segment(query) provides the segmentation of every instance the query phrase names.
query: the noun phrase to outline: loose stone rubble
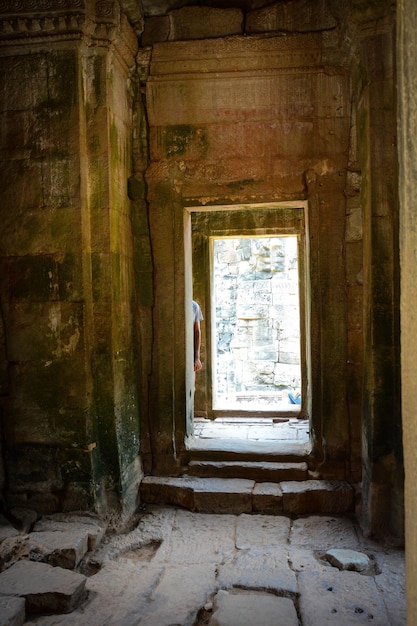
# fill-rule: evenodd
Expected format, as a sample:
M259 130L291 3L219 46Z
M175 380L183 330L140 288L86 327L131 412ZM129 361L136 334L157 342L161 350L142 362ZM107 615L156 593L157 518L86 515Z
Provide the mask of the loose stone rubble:
M135 525L124 533L106 529L105 523L94 516L75 514L45 516L27 533L14 534L12 525L3 520L4 539L0 545L4 560L0 581L0 626L19 626L23 623L40 626L109 626L115 624L125 626L253 626L315 626L363 624L378 626L406 626L404 574L404 551L392 546L381 546L362 536L354 521L349 516L329 515L311 515L294 518L286 515L197 513L172 506L150 505L139 512ZM16 541L19 551L3 550L3 544ZM58 565L49 565L52 553ZM34 552L34 543L44 547Z

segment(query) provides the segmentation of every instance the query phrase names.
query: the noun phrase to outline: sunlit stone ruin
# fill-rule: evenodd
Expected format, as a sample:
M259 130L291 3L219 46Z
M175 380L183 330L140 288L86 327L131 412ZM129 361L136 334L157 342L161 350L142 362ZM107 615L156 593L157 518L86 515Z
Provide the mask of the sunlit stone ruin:
M417 620L417 490L415 477L417 441L417 235L415 201L417 186L417 2L413 0L0 0L0 123L1 127L0 254L0 625L131 626L319 626L336 625L415 626ZM194 321L192 300L200 304L203 320Z

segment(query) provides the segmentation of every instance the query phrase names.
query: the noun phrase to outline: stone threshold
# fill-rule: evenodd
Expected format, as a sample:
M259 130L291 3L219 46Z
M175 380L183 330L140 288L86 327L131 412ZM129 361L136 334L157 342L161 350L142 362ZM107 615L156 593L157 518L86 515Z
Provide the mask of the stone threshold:
M204 439L195 437L187 438L186 447L190 460L200 459L215 460L221 459L226 460L232 460L237 459L249 461L253 461L266 459L272 461L299 461L307 458L311 451L311 444L304 442L272 440L257 440L220 438L218 439Z
M182 507L191 511L210 513L227 513L232 514L253 513L299 515L312 514L345 514L354 511L354 488L344 481L308 480L302 481L296 480L277 482L257 482L253 480L241 478L220 478L189 476L174 477L156 476L146 476L142 481L140 488L141 502L151 504L166 504Z

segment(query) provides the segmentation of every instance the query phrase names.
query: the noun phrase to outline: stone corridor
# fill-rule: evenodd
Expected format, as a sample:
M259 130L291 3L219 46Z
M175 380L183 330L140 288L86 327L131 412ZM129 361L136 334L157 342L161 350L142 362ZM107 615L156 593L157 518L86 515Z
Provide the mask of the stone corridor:
M141 511L133 525L124 532L105 532L99 519L91 515L59 514L45 517L38 522L32 532L11 536L0 543L0 552L3 568L6 559L19 561L0 574L0 593L24 597L28 605L44 613L22 613L23 600L20 607L20 621L10 621L4 607L11 605L10 598L0 598L0 624L28 624L46 626L204 626L316 626L362 624L377 626L401 626L406 624L404 577L404 552L393 546L382 546L364 538L352 518L335 516L315 516L297 517L262 515L198 514L177 508L151 505ZM69 592L70 582L61 580L62 574L75 576L73 598ZM39 576L31 569L42 566L51 570ZM7 532L10 526L2 524L2 538ZM53 563L54 568L39 561Z

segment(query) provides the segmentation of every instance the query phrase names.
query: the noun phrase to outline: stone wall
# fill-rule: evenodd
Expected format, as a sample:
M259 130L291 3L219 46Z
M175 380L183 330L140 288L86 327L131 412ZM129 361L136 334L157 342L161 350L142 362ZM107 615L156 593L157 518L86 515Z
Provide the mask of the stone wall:
M27 3L3 2L1 21L0 70L2 87L0 109L2 131L1 164L4 177L1 189L1 306L5 338L8 387L2 386L3 438L5 445L7 505L25 505L43 513L56 510L94 508L103 510L135 506L140 478L137 389L132 338L134 294L132 269L133 257L130 209L126 188L131 169L132 114L130 76L138 43L116 3L75 3L44 3L35 15Z

